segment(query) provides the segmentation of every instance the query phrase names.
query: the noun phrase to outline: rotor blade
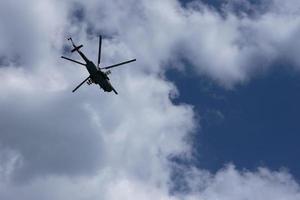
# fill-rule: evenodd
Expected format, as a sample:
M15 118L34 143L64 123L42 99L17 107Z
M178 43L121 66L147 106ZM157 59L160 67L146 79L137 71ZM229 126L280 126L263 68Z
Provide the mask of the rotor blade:
M73 93L81 86L90 78L90 76L88 77L82 82L72 91Z
M108 69L116 67L121 65L128 64L128 63L136 61L136 59L132 59L132 60L127 61L117 64L109 66L108 66L100 69Z
M102 41L102 37L103 36L99 35L99 44L98 57L98 61L97 66L98 68L101 60L101 53Z
M115 88L111 86L112 88L112 89L117 96L118 94L118 92L114 89Z
M74 62L81 65L86 66L86 64L80 62L66 57L62 56L61 57L61 58Z
M118 93L114 88L113 90L116 95L118 95Z

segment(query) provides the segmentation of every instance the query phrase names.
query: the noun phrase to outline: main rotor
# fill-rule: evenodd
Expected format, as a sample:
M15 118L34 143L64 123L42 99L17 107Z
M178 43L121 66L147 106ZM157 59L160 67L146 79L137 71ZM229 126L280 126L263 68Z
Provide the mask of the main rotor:
M136 59L129 60L127 61L112 65L101 68L99 66L101 62L101 57L102 41L102 37L103 36L99 35L99 43L98 56L97 65L96 65L99 70L106 69L110 69L116 67L136 61ZM80 52L79 51L79 49L83 47L83 45L76 46L74 43L72 38L71 37L66 40L69 40L74 48L74 49L71 50L72 53L76 51ZM66 57L62 56L61 57L61 58L74 62L78 64L86 66L87 65L83 63Z

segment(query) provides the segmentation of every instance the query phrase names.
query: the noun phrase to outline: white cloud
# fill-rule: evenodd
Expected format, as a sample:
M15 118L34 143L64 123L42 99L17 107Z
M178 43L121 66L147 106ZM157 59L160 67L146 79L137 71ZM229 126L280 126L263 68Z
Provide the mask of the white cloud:
M239 200L242 199L274 199L279 200L283 199L290 200L299 199L300 196L298 183L285 171L279 171L273 172L265 168L260 168L255 172L243 171L239 172L231 164L215 174L214 176L207 176L206 173L195 170L188 175L190 186L193 191L189 196L189 199L209 199ZM199 182L203 184L199 188ZM203 177L206 182L203 182Z
M230 9L225 7L222 14L200 3L194 3L186 9L182 8L178 2L173 0L162 1L132 1L134 6L128 6L132 2L116 1L112 3L104 3L97 6L86 6L86 20L92 25L95 30L107 32L111 34L117 34L121 41L126 42L127 46L133 54L143 58L143 66L151 66L155 70L160 70L164 64L182 57L194 65L195 69L199 74L208 76L226 87L232 87L237 83L247 81L259 71L263 71L279 60L287 61L299 68L298 57L295 52L297 48L300 19L300 15L298 11L300 6L298 2L264 1L268 7L258 12L251 15L244 13L237 16Z
M271 172L263 168L258 172L248 172L244 173L229 167L214 175L202 170L188 171L186 177L192 189L192 193L175 196L169 195L169 185L171 169L168 156L176 154L189 154L191 146L184 140L196 126L192 107L188 105L173 105L169 97L177 94L175 86L164 78L164 70L170 67L183 57L195 65L196 72L206 75L228 87L238 82L246 80L252 75L254 69L266 68L277 59L284 58L298 65L297 55L289 54L289 47L296 49L294 40L298 31L299 18L297 12L285 2L287 12L276 9L277 2L265 13L255 18L245 17L241 18L229 12L225 18L215 11L201 5L185 9L175 0L156 1L102 1L88 0L83 3L79 1L44 1L28 0L23 2L11 1L1 1L0 6L0 26L5 28L0 30L0 55L9 59L9 64L0 68L0 151L0 199L100 199L226 199L259 199L263 197L277 199L299 199L299 185L285 172ZM100 32L114 37L103 40L103 63L108 64L136 57L139 61L114 72L111 77L113 84L119 92L118 96L104 93L97 87L82 87L78 93L72 94L71 89L87 75L83 68L58 59L64 44L63 38L71 36L85 45L84 50L90 57L96 59L98 39L92 34ZM71 12L82 5L83 19L75 22ZM260 193L261 189L267 193Z

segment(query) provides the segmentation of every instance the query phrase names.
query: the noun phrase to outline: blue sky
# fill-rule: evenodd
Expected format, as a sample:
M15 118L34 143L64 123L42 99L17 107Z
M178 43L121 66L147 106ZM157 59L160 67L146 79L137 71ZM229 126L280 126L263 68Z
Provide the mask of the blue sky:
M192 161L196 166L205 168L214 172L217 171L229 163L234 163L238 169L244 169L253 170L260 166L265 166L271 169L276 170L283 168L289 170L299 181L300 175L300 164L297 159L300 152L299 148L300 130L299 120L300 106L300 77L298 73L290 63L273 63L270 71L260 73L250 81L243 84L239 84L232 89L224 89L214 82L208 79L204 76L200 78L193 71L191 67L184 73L173 70L168 71L167 77L176 84L181 95L173 101L176 103L187 103L195 106L195 110L199 113L200 117L199 121L200 125L193 138L193 145L196 159ZM216 1L202 1L218 10L222 5L222 1L214 0ZM254 5L259 5L259 1L248 1ZM184 5L192 1L181 1Z
M300 127L299 122L300 104L300 76L293 70L287 69L283 64L275 67L268 73L260 75L246 84L240 85L231 90L221 88L204 77L200 80L190 72L183 75L175 71L170 71L167 77L175 83L179 90L180 96L173 101L176 103L187 103L195 106L195 110L199 113L200 117L199 121L201 125L193 138L194 147L196 159L193 163L197 166L205 168L215 172L229 163L233 163L240 169L244 169L253 170L259 166L265 166L277 170L283 167L289 169L292 174L299 179L300 175L299 169L300 164L297 160L299 153L299 135Z

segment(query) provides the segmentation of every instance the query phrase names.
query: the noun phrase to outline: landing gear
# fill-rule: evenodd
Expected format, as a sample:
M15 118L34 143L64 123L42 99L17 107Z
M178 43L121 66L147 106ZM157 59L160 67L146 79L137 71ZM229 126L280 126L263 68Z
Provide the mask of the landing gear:
M93 81L90 77L90 79L88 79L87 84L90 85L94 82Z

